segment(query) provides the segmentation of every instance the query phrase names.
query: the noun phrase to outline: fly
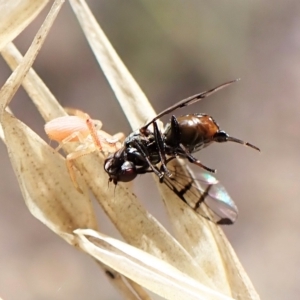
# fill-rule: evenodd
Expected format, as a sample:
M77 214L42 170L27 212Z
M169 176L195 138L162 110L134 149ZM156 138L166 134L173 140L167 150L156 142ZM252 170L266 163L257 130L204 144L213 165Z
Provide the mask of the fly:
M192 154L208 146L214 142L222 143L225 142L235 142L252 148L260 152L259 148L247 142L230 136L225 131L220 130L219 126L212 117L206 114L198 113L185 115L177 117L173 114L170 121L161 132L156 121L163 116L183 107L193 104L232 84L238 80L233 80L220 85L212 89L192 96L182 100L158 114L138 130L134 131L125 139L122 147L114 153L109 155L104 164L104 168L109 176L109 180L116 184L119 182L128 182L133 180L137 175L152 172L156 174L161 182L163 182L168 186L177 194L179 193L176 184L181 181L177 178L177 174L168 165L176 157L183 158L209 172L214 173L215 170L204 165L196 158ZM214 214L220 217L216 223L223 224L232 224L236 218L237 214L237 208L223 187L216 182L212 184L208 184L203 181L208 189L202 189L201 196L192 201L184 200L181 192L180 198L198 213L202 203L206 204ZM153 130L148 129L150 125L153 125ZM213 201L207 202L210 197Z

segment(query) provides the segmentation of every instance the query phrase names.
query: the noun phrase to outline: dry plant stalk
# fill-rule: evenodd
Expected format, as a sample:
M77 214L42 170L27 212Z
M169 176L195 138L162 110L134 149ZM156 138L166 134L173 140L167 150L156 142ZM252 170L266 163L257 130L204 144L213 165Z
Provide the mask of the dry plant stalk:
M76 166L83 177L79 179L83 195L76 191L68 175L64 158L50 147L28 127L9 113L6 108L21 83L46 121L67 114L31 67L53 22L64 1L55 1L50 12L23 59L11 41L36 16L42 6L36 6L36 1L27 0L25 4L29 13L13 23L9 19L19 12L14 7L0 26L1 54L14 71L0 91L0 120L3 131L1 137L5 142L26 203L32 214L71 245L87 253L99 262L111 281L122 294L125 299L150 299L142 286L167 299L260 299L220 227L198 216L162 184L158 184L176 234L177 240L151 215L142 206L134 194L122 183L115 192L113 185L107 190L107 175L103 169L104 157L98 152L78 159ZM71 5L103 71L107 78L133 128L137 128L155 114L150 104L141 90L119 58L83 0L70 0ZM92 190L97 200L123 237L126 243L101 234L98 229L93 210L88 194L88 188ZM185 172L190 172L181 161L173 162ZM74 151L74 146L67 145L63 148L68 152ZM1 28L10 28L4 31Z

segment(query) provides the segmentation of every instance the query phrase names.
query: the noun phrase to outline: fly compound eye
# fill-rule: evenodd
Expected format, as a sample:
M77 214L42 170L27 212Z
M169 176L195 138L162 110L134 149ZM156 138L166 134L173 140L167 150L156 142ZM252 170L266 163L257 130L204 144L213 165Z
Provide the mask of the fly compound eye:
M134 163L133 163L129 161L126 161L122 164L120 172L118 178L119 176L119 181L126 182L132 181L137 175L136 167L135 167Z
M109 174L111 173L111 168L113 168L113 162L114 160L112 155L110 155L105 161L104 163L104 167L105 171Z

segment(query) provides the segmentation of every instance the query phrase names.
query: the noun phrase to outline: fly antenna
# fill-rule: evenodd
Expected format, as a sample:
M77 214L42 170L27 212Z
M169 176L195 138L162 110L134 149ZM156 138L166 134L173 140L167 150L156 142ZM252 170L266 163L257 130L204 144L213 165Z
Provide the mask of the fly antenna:
M241 144L252 148L260 152L261 150L257 147L252 144L238 139L233 137L228 136L227 141L229 141Z
M260 149L252 144L249 143L239 139L229 136L226 132L222 131L218 131L215 135L213 139L216 142L222 143L223 142L229 142L227 141L238 143L252 148L260 152Z

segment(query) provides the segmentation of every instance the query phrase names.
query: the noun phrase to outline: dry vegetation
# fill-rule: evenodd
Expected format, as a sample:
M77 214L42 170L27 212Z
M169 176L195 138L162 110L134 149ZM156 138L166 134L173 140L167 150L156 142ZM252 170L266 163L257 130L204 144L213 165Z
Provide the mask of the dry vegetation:
M113 186L107 187L107 177L103 170L103 156L99 153L93 153L77 160L76 166L82 175L80 183L83 194L76 191L66 169L65 158L55 151L34 132L8 110L8 106L21 83L46 122L60 116L67 114L31 67L64 1L55 1L48 15L23 58L12 43L13 39L32 21L48 1L22 1L22 6L6 7L8 17L0 22L1 54L14 72L1 89L0 96L1 105L0 118L3 132L1 136L6 146L26 204L32 215L71 245L85 252L97 261L109 280L123 295L124 299L151 299L145 288L167 299L259 299L248 277L227 240L220 227L198 216L173 194L162 185L158 184L177 237L173 237L142 205L126 184L120 184L115 191ZM155 114L149 102L114 50L84 1L69 0L74 12L96 57L127 117L133 129L138 127ZM96 221L88 190L92 191L98 202L122 236L124 241L117 240L102 234ZM68 145L63 147L68 153L75 149ZM182 162L176 162L179 168L186 169ZM81 284L89 284L88 278Z

